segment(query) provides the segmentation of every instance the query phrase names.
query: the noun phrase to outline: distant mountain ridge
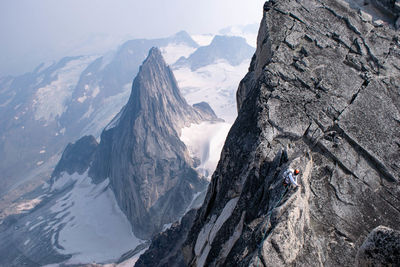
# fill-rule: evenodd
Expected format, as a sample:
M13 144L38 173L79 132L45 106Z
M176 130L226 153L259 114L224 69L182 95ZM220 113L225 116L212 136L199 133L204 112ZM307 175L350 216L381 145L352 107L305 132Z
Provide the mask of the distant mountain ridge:
M134 40L125 42L118 50L100 57L92 56L67 57L49 66L44 64L39 65L34 72L15 77L5 77L0 80L0 177L0 195L14 184L25 178L30 171L45 163L52 157L61 152L62 148L69 142L83 135L91 134L98 137L105 126L118 112L126 102L129 96L131 84L150 48L154 46L162 47L171 44L179 44L194 48L199 47L187 33L182 31L171 37L150 40L144 39ZM51 167L43 167L43 171L50 171Z
M202 67L213 63L219 59L223 59L229 62L233 67L241 63L245 60L251 57L254 52L254 48L247 44L246 40L244 38L235 36L228 36L216 35L213 39L210 45L206 46L200 47L192 54L187 58L181 58L174 64L174 68L185 66L189 66L192 71L196 70Z

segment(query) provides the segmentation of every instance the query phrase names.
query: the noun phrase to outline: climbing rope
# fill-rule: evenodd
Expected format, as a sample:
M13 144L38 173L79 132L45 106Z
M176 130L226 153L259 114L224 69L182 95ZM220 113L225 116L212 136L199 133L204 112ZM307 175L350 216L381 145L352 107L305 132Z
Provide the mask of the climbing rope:
M268 229L269 228L264 226L267 226L271 217L272 213L274 210L281 202L286 193L289 191L289 186L291 185L288 185L288 186L284 192L281 195L279 199L270 211L267 212L267 217L266 222L263 227L265 228L265 229L262 235L262 239L258 246L257 251L258 249L258 255L259 253L260 254L260 251L262 245L266 238L266 234ZM257 265L257 267L259 266L260 258L261 258L260 255L258 256Z

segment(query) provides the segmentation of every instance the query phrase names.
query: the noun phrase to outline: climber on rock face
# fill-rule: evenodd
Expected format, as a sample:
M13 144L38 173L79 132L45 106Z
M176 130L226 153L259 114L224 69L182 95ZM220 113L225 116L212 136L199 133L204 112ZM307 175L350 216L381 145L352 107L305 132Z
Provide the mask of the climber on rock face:
M290 186L291 184L297 187L299 187L299 185L297 183L297 176L300 172L299 169L294 169L296 170L290 169L289 169L285 171L283 175L284 179L283 183L285 187Z

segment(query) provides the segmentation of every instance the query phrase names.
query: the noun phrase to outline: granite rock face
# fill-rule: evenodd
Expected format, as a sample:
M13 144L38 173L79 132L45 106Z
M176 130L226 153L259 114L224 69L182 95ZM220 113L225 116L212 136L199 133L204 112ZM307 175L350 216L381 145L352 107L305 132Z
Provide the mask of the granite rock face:
M88 168L93 158L94 153L98 145L98 143L93 136L85 136L74 143L69 143L65 149L60 160L56 166L52 174L52 180L59 176L63 172L67 172L68 174L72 174L76 172L80 174L84 173Z
M399 32L395 28L397 17L384 10L396 1L307 0L299 1L284 0L265 2L258 38L258 46L247 75L242 81L237 92L238 117L228 136L204 202L197 214L182 250L187 266L355 266L357 254L366 237L376 227L383 224L398 231L400 223L400 47ZM282 174L288 168L299 168L301 172L299 180L300 187L286 191L282 183Z
M359 250L357 256L357 266L400 266L400 232L383 226L379 226L372 231L368 236Z
M181 247L185 240L186 240L187 234L191 226L196 215L197 210L193 209L184 215L180 221L173 224L170 228L154 237L149 248L145 253L141 255L139 259L134 266L139 267L144 267L149 266L156 267L160 267L177 266L182 267L186 266L184 262L183 255L181 249Z
M192 200L194 194L203 190L208 182L200 178L192 166L192 161L186 147L179 137L180 129L193 123L218 120L214 113L206 112L188 105L180 93L172 72L164 61L158 48L152 48L149 53L133 83L130 99L126 105L104 130L101 136L101 141L95 155L89 173L95 182L100 182L105 179L109 179L119 205L131 222L136 236L143 239L147 239L161 230L163 225L176 221L181 217Z

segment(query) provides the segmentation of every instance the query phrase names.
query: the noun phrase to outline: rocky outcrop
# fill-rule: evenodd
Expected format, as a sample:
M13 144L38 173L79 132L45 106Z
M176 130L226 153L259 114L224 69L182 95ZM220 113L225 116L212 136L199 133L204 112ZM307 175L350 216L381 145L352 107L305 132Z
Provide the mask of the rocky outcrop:
M192 224L196 214L197 210L193 209L184 215L180 221L173 224L170 228L163 232L155 236L152 240L151 245L145 253L141 255L135 265L137 267L143 267L150 266L155 267L182 266L186 266L184 262L181 247L185 240L186 240L187 234Z
M400 266L400 232L383 226L379 226L372 231L368 236L360 248L357 255L357 266Z
M400 123L400 47L399 32L394 29L396 21L373 2L367 5L362 1L305 0L301 1L280 0L265 2L258 38L258 46L247 75L242 81L237 92L238 117L227 138L203 205L198 212L183 249L186 265L194 266L354 266L358 250L371 230L382 224L397 230L400 222L400 164ZM282 183L282 174L286 169L295 167L301 170L300 187L286 191Z
M184 144L179 138L180 130L186 126L203 121L212 121L216 119L215 113L205 112L188 105L179 90L172 72L163 59L158 48L152 48L149 53L133 83L131 95L127 104L105 129L102 134L100 144L89 172L94 181L99 182L105 179L109 178L118 203L131 222L136 236L145 239L149 238L161 230L163 225L176 221L181 217L192 200L194 193L202 191L208 182L199 178L196 172L192 167L192 161Z
M76 172L80 174L84 173L88 169L90 164L93 159L94 151L95 153L98 143L93 136L85 136L74 143L69 143L65 149L60 160L56 166L54 172L53 170L52 179L56 179L62 172L67 172L68 174L72 174Z

